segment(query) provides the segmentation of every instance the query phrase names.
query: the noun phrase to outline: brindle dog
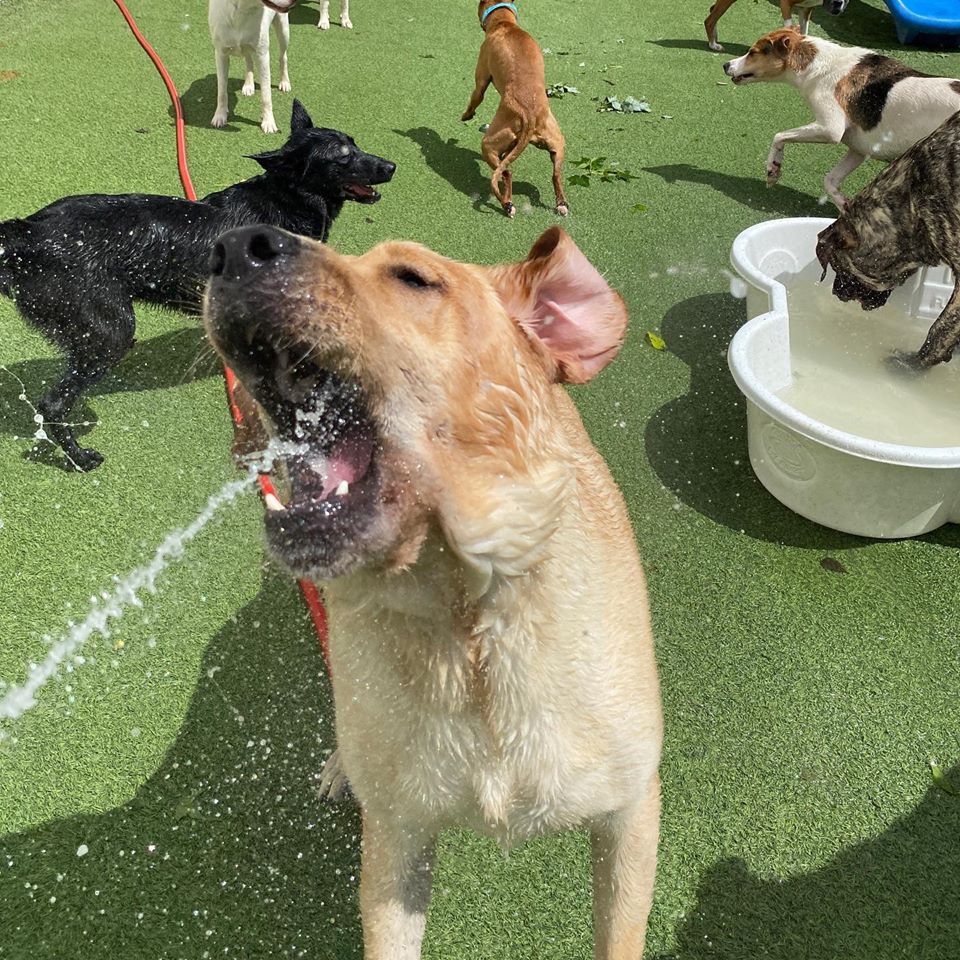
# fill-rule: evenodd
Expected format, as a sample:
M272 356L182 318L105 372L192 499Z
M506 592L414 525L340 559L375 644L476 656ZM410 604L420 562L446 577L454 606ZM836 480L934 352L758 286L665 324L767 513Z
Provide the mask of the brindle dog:
M866 311L885 305L893 289L906 281L920 266L947 263L958 281L951 299L931 327L919 352L904 358L912 365L925 369L949 360L960 339L960 203L960 111L894 162L849 203L838 219L818 235L817 257L825 272L829 265L837 273L832 292L842 301L857 300Z

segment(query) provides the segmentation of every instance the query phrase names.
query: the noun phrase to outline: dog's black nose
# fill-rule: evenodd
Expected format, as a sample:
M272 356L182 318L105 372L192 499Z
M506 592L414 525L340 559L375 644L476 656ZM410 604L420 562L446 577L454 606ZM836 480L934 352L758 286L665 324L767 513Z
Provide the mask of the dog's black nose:
M299 239L293 235L267 225L256 225L231 230L221 236L214 246L210 257L209 268L211 275L229 282L238 282L256 271L278 265L299 249Z
M391 179L396 169L396 164L392 162L388 161L383 162L384 173L387 179Z

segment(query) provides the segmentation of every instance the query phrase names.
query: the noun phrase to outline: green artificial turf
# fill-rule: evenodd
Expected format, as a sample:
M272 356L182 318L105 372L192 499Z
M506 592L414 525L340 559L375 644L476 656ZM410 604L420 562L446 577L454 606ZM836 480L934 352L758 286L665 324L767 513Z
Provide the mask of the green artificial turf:
M780 507L755 481L746 457L743 407L727 371L723 352L745 309L728 295L727 256L734 235L759 219L830 213L816 202L839 148L788 146L782 184L768 191L761 180L771 134L808 120L806 105L786 86L731 87L701 35L708 0L598 0L594 3L521 0L522 21L547 49L547 80L580 89L553 103L572 159L606 156L639 179L570 189L569 232L629 302L632 331L618 361L593 384L574 391L590 432L624 490L648 572L666 714L663 833L647 956L747 960L954 958L960 955L960 799L932 784L930 756L960 785L957 528L902 543L872 542L818 528ZM312 789L334 738L321 656L295 586L263 562L258 501L250 493L223 511L106 639L91 640L74 670L48 686L0 747L0 958L27 959L358 957L358 817L351 807L320 807ZM192 319L168 311L139 309L138 347L79 409L107 462L90 476L64 473L48 449L31 454L32 413L18 394L36 398L58 368L54 352L0 301L0 677L14 684L114 578L147 561L168 531L189 523L233 472L222 382ZM292 84L318 123L348 130L361 146L399 163L377 207L346 206L331 241L351 253L389 237L413 238L459 259L486 263L521 257L540 231L555 223L546 155L529 149L515 165L518 218L509 223L489 202L477 127L493 115L493 92L472 124L461 125L480 39L473 0L356 1L353 31L317 32L315 4L293 11ZM66 193L178 192L170 109L160 80L109 0L0 0L0 218L26 214ZM443 836L424 954L429 959L585 958L590 955L589 853L580 833L540 840L510 854L467 833ZM209 129L216 87L204 0L130 0L133 12L174 75L184 98L192 175L201 194L257 172L245 155L280 144L258 130L258 101L240 98L226 131ZM879 0L853 0L842 19L816 15L815 33L891 51L925 71L960 76L960 55L897 48L891 21ZM732 56L780 21L774 4L743 0L720 23ZM651 114L598 113L594 100L611 94L649 99ZM291 96L274 94L278 119L285 128ZM852 190L880 170L868 163L849 182ZM652 349L646 331L662 335L667 350Z

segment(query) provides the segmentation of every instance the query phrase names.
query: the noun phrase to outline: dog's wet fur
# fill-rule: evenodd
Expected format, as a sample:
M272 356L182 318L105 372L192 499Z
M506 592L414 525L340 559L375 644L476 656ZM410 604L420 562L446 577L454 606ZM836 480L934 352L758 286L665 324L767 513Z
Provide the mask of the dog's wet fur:
M87 471L98 466L104 458L97 451L79 446L68 423L77 399L121 360L134 343L135 320L133 302L138 300L195 311L199 309L210 252L217 238L229 228L265 222L324 242L346 199L371 204L380 198L371 185L390 181L396 165L360 150L349 136L338 131L315 127L303 105L294 101L290 139L282 148L252 156L265 172L194 202L172 197L135 194L74 196L62 199L25 218L0 222L0 292L13 299L23 317L63 351L67 360L64 375L36 404L48 436L62 447L71 468Z
M849 203L848 207L834 223L819 234L816 254L825 274L828 266L836 272L832 291L841 301L856 300L867 310L882 306L895 288L909 279L921 266L947 263L958 281L952 297L932 326L918 352L910 358L912 365L924 368L949 360L960 340L960 207L956 204L960 191L960 113L955 114L929 136L901 156Z

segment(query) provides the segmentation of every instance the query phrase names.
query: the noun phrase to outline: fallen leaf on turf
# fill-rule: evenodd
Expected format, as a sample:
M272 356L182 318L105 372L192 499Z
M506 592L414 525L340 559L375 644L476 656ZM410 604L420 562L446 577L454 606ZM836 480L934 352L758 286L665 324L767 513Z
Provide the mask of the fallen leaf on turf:
M546 88L546 93L548 97L560 99L566 94L578 95L580 91L576 87L559 83L555 83Z
M674 116L670 115L661 115L661 119L666 120L672 120Z
M20 72L13 70L2 70L0 73L0 82L12 80L17 78L21 76Z
M196 819L200 816L200 812L196 807L197 796L189 794L181 798L173 810L174 819L180 821L188 818L192 819Z
M646 212L648 208L645 204L641 203L636 203L630 208L631 212L638 213L642 213Z
M486 132L489 128L489 123L485 123L485 124L480 125L479 130L481 133Z
M568 184L587 187L590 187L590 178L586 175L573 175L568 178Z
M665 340L653 331L647 331L646 337L651 346L655 349L659 351L665 350L667 346Z
M821 559L820 565L825 571L842 574L847 573L847 570L841 562L835 558L827 556Z
M946 776L935 760L931 759L929 763L932 778L934 782L940 789L949 794L955 796L960 795L960 791L954 785Z

